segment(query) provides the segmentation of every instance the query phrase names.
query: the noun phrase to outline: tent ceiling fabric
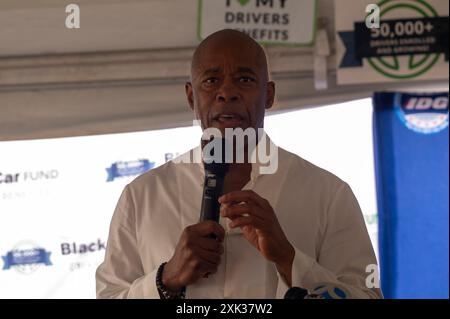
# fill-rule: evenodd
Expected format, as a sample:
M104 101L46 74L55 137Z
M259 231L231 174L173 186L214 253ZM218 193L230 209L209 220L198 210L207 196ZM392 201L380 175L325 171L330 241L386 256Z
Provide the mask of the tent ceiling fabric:
M187 104L184 92L184 83L188 80L190 59L197 42L196 33L197 0L129 0L125 6L122 0L78 0L82 11L81 30L66 30L60 16L65 17L64 8L59 0L40 0L38 7L35 0L1 0L0 10L0 141L112 133L160 129L192 124L193 115ZM328 72L329 90L315 91L313 75L314 48L268 47L267 51L272 75L277 85L277 102L273 112L317 106L370 96L374 90L401 88L407 90L415 87L410 84L351 86L336 86L334 53L328 57ZM331 47L334 52L333 25L333 1L319 0L320 25L327 29ZM448 82L430 82L426 84L420 83L420 89L448 89Z

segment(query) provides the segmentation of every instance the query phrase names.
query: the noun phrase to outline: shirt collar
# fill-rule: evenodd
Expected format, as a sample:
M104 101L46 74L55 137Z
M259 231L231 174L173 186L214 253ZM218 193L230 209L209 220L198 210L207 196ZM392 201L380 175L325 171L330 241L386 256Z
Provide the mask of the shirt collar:
M252 162L251 179L252 184L260 175L264 175L261 172L264 168L274 161L278 161L278 149L277 145L273 142L264 130L258 143L251 153L250 158ZM198 165L204 177L204 166L202 160L202 151L201 144L192 150L193 153L192 156L193 161ZM260 153L264 154L264 159L269 161L263 163L258 155ZM277 154L273 154L271 150L275 150ZM265 142L265 149L263 144L261 144Z

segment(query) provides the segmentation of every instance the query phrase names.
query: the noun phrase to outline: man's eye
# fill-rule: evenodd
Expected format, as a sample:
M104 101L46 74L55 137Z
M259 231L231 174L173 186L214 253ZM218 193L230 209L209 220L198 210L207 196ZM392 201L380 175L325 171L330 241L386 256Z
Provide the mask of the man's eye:
M255 80L254 78L250 77L249 77L244 76L239 78L240 82L244 83L248 83L256 81Z
M207 80L202 81L207 84L214 84L218 82L218 79L213 77L209 78L205 79Z

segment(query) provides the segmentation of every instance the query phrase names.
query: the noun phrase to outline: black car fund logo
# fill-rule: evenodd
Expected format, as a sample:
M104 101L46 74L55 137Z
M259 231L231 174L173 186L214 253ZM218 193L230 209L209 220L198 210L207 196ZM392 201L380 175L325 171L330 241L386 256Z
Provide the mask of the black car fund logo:
M53 180L59 178L59 172L55 169L50 169L52 170L30 171L22 172L18 173L16 172L12 173L8 172L0 172L0 184L12 184L22 182L30 182L48 180Z
M106 248L106 244L100 239L96 239L98 240L94 242L84 243L78 243L74 242L68 243L67 242L61 243L61 254L64 255L84 254L105 250Z

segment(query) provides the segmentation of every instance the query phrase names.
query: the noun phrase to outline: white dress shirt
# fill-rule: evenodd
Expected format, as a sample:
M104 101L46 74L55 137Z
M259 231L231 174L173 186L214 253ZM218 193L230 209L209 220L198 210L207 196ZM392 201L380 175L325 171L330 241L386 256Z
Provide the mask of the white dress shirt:
M260 174L260 161L252 164L251 180L242 188L252 190L269 201L287 238L296 250L292 268L292 285L312 290L320 283L334 284L346 289L352 298L382 298L380 289L366 289L366 266L377 263L360 208L349 186L334 175L285 150L278 148L278 168L275 174ZM183 229L199 221L204 175L203 165L199 163L177 163L171 161L140 176L126 186L119 200L111 222L104 262L98 268L96 274L97 298L160 298L156 286L156 273L159 265L171 258ZM282 298L289 287L278 272L274 263L267 260L245 238L239 229L228 229L229 220L221 218L220 223L226 231L224 242L224 252L217 273L188 286L185 298ZM188 153L195 154L201 150L200 146Z

